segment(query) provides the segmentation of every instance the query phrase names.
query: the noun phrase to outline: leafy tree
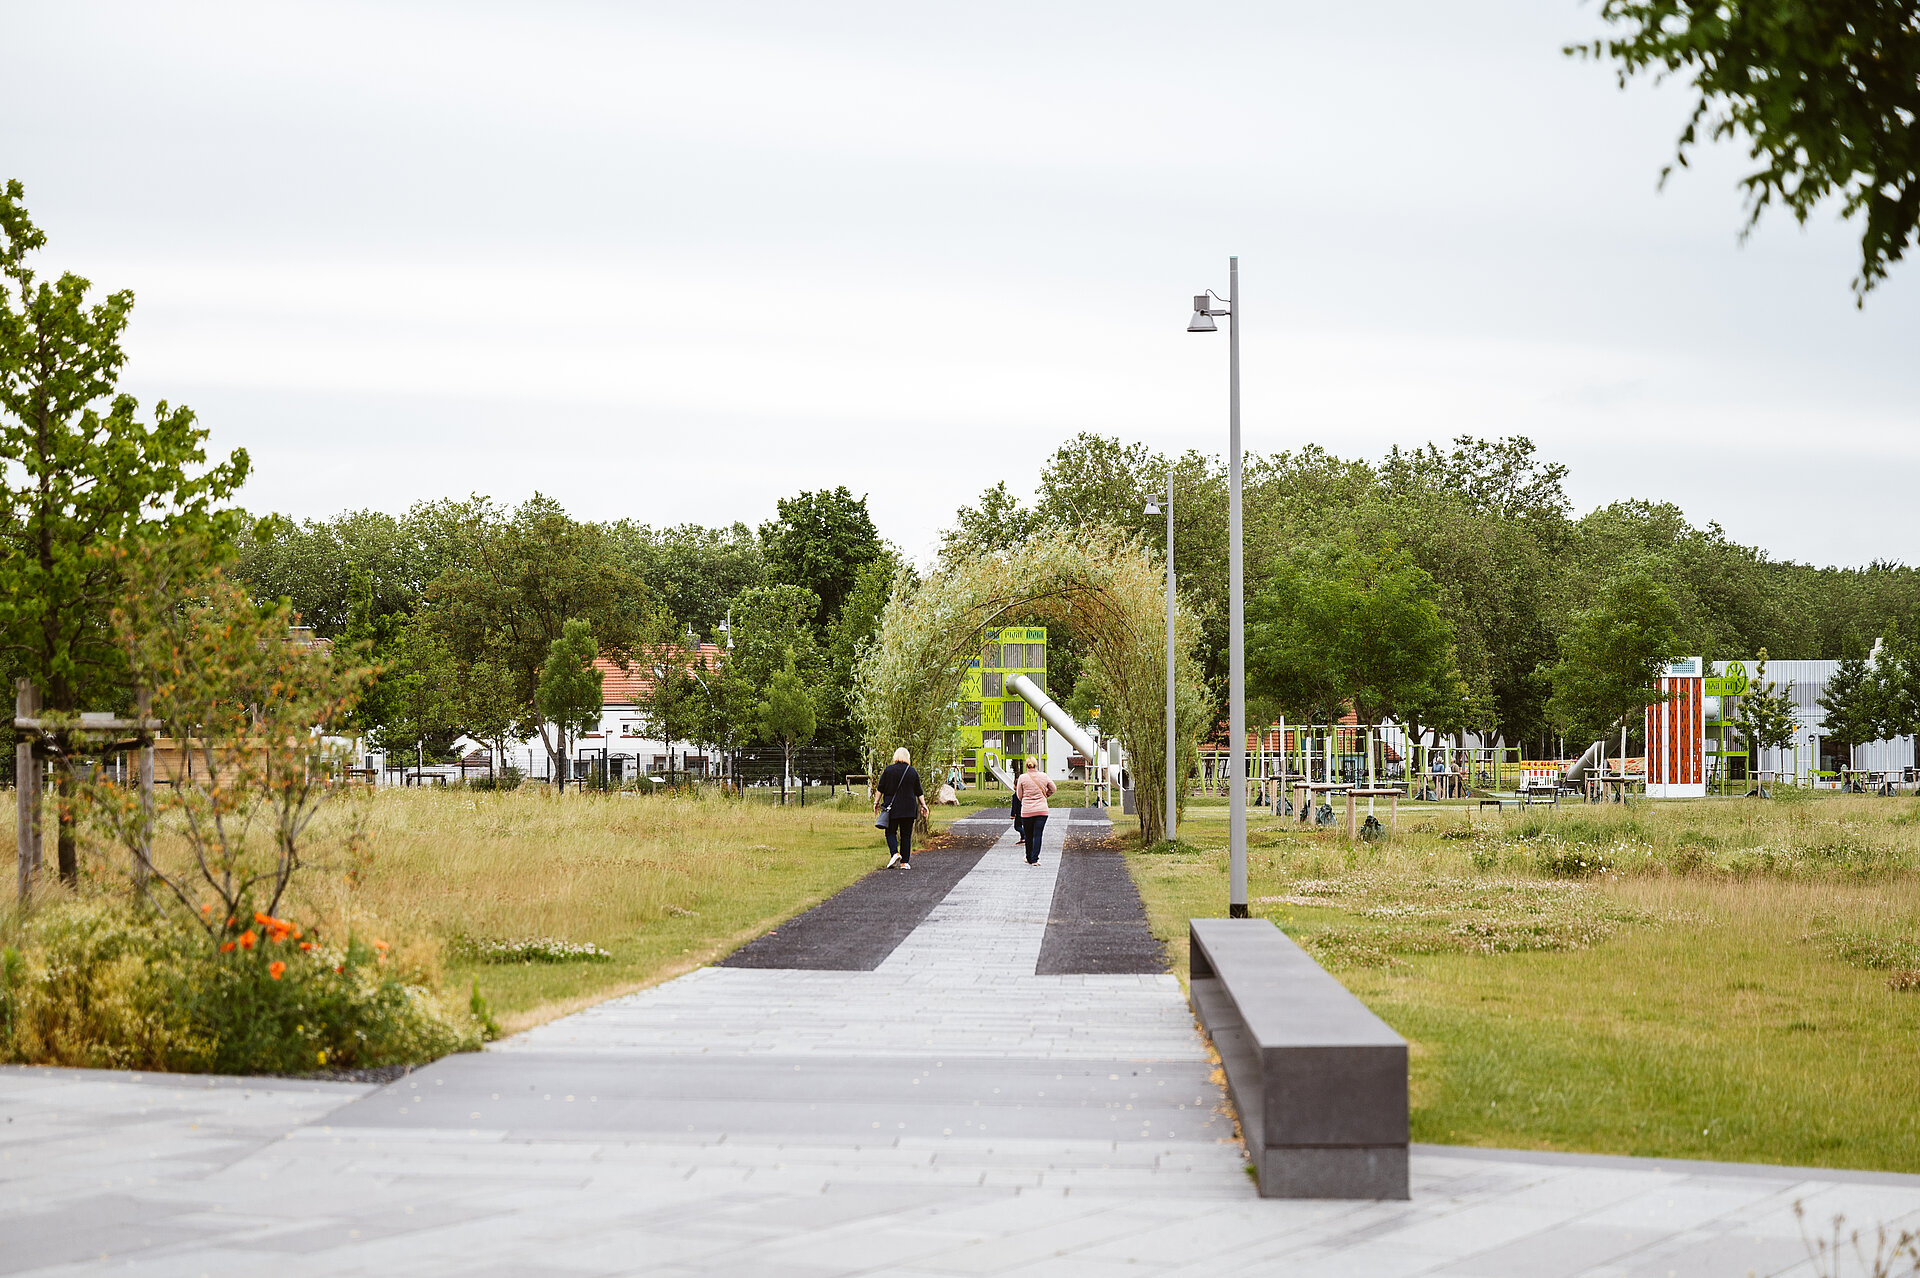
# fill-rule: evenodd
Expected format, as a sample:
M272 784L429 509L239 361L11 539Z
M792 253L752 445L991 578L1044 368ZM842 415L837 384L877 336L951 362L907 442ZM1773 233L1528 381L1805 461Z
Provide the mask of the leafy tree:
M1755 672L1749 683L1749 690L1739 698L1735 721L1750 751L1787 749L1793 745L1798 735L1798 722L1791 681L1782 686L1765 678L1769 652L1763 647L1759 652Z
M1045 525L1068 527L1104 526L1130 530L1140 526L1147 496L1164 481L1165 460L1143 445L1084 431L1055 451L1040 479L1036 516Z
M1273 565L1268 581L1249 606L1249 691L1271 699L1294 718L1335 723L1349 703L1362 723L1431 721L1457 716L1463 693L1452 650L1452 634L1434 602L1432 578L1401 554L1373 555L1351 548L1286 557Z
M594 666L599 653L589 622L576 618L565 621L562 634L551 642L537 682L535 704L543 720L541 730L544 739L550 722L557 736L557 746L548 746L558 763L554 770L555 783L564 789L567 767L569 738L588 731L599 724L603 706L603 673Z
M1622 88L1635 75L1651 72L1657 80L1685 73L1699 96L1662 182L1701 139L1742 138L1759 167L1741 180L1749 199L1749 231L1769 205L1779 202L1803 224L1820 202L1837 195L1846 218L1864 213L1862 267L1853 287L1861 302L1920 232L1920 4L1907 0L1605 0L1599 12L1623 34L1567 50L1593 58L1612 57Z
M941 532L941 552L943 557L953 559L997 551L1022 542L1041 525L1041 516L1009 491L1005 482L1001 481L983 492L975 504L956 511L953 526Z
M729 604L742 590L766 583L767 561L752 529L740 522L724 529L685 524L660 530L623 521L609 526L606 533L620 555L652 591L682 629L690 628L701 638L717 642L724 626Z
M1576 614L1572 625L1560 641L1561 659L1546 673L1553 690L1548 706L1549 715L1570 735L1583 739L1602 737L1663 698L1655 683L1680 652L1678 609L1660 584L1642 573L1622 576L1608 585L1595 605Z
M777 502L778 518L761 526L760 533L772 582L807 589L818 600L810 621L817 642L824 639L826 630L855 586L860 569L883 553L884 547L867 509L865 497L855 498L843 485L831 491L807 492Z
M882 616L893 591L895 577L903 565L898 555L890 550L863 566L853 589L828 631L817 697L819 716L818 736L834 751L835 759L849 772L861 766L861 729L855 721L853 694L855 675L863 650L879 635Z
M458 666L444 642L432 632L417 626L406 629L384 654L380 681L369 694L369 713L375 720L372 735L377 745L390 752L412 750L421 763L431 753L437 760L462 725L462 700Z
M670 619L663 618L636 659L648 674L648 681L639 694L637 708L649 734L663 741L671 757L674 740L699 741L708 711L709 689L703 680L707 668L697 646L697 636L674 634Z
M786 791L786 778L792 774L794 748L812 740L816 727L816 714L813 697L796 669L793 655L788 653L783 667L770 678L764 698L757 709L762 736L781 745L783 753L782 800L784 804Z
M503 519L492 514L469 531L464 557L442 573L429 589L421 616L463 664L489 659L510 674L517 706L538 709L537 689L553 646L572 619L586 624L601 653L623 663L658 623L655 599L600 526L573 521L553 500L537 495ZM564 770L564 730L555 736L542 712L539 733L557 774Z
M1875 654L1872 674L1874 686L1873 704L1877 713L1876 739L1910 736L1920 737L1920 649L1898 626L1891 626Z
M1871 669L1866 659L1854 654L1841 659L1817 701L1823 712L1822 736L1847 747L1851 767L1853 749L1860 744L1880 739L1881 704Z
M216 508L238 489L250 471L247 454L238 449L221 463L206 467L205 439L190 409L160 401L143 425L135 398L116 390L126 357L121 344L134 298L124 290L89 305L90 282L68 272L51 282L38 279L26 260L46 242L25 208L22 183L11 179L0 194L0 547L0 651L14 672L34 680L46 709L58 715L111 707L129 694L125 653L114 642L108 618L122 594L121 559L111 552L139 541L197 536L215 558L226 553L245 520L238 510ZM77 882L73 773L63 768L58 781L58 867L63 880ZM71 744L64 733L54 735L54 751L64 758Z
M231 574L257 598L282 598L322 638L343 634L363 596L371 617L409 618L418 610L429 584L463 556L476 531L500 516L487 499L474 497L460 501L417 502L403 518L371 510L349 511L325 520L298 522L276 515L263 520L240 541Z
M706 696L698 705L693 724L694 738L699 744L729 755L755 737L758 705L756 690L724 659L714 668L695 675Z
M743 737L751 737L757 730L752 720L772 678L791 656L804 681L813 682L819 675L820 655L812 634L811 619L817 612L818 600L809 589L785 584L748 589L735 600L727 676L739 694L734 703L734 711L747 714L747 720L736 726Z
M1083 725L1092 722L1092 709L1106 704L1108 697L1092 674L1082 674L1074 683L1067 697L1061 702L1062 706L1075 721Z
M477 740L487 742L502 759L506 758L507 742L519 736L522 730L522 708L515 699L511 673L503 665L484 657L469 666L460 684L460 720L465 732Z
M371 674L349 647L289 642L290 610L260 606L209 562L210 543L199 537L174 542L109 552L126 573L127 589L112 613L113 635L135 677L153 693L152 712L193 761L157 779L155 810L146 810L134 787L99 786L92 797L103 823L133 855L141 891L213 941L230 943L261 912L274 916L294 876L316 848L350 853L361 839L359 821L341 822L330 835L315 835L311 822L331 793L335 767L344 761L329 734L343 730L356 695ZM153 862L147 856L155 813L177 828L194 855Z

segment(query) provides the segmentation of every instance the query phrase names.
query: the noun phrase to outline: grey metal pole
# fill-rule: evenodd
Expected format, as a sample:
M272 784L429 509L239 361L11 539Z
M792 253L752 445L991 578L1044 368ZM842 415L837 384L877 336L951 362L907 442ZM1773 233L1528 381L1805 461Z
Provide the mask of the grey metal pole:
M1175 624L1176 608L1173 508L1173 469L1170 463L1167 472L1166 627L1166 685L1165 736L1166 740L1165 791L1165 838L1171 841L1177 837L1177 779L1176 684L1175 672L1176 650Z
M1230 349L1230 492L1229 496L1230 654L1230 890L1229 915L1236 918L1249 917L1245 786L1246 780L1244 606L1242 539L1242 458L1240 412L1240 347L1237 255L1230 258L1229 319Z

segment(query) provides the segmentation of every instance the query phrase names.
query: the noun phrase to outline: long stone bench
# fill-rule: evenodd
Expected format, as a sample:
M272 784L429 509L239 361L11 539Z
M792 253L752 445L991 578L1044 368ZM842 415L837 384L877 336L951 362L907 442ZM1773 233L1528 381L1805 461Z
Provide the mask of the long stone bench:
M1267 919L1191 919L1190 995L1193 1009L1219 1051L1263 1197L1408 1199L1409 1110L1406 1042Z

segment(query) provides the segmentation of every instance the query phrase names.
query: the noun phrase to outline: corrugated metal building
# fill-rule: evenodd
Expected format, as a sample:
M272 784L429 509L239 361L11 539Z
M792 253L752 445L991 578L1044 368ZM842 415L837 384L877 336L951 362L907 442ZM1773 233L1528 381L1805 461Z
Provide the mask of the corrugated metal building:
M1877 771L1905 770L1916 766L1915 741L1911 736L1860 745L1849 752L1845 747L1827 741L1824 736L1824 714L1817 702L1841 662L1837 660L1768 661L1766 680L1790 689L1800 727L1798 747L1794 750L1764 751L1753 765L1756 769L1794 775L1805 781L1813 771L1834 772L1846 766ZM1750 658L1741 662L1749 676L1757 675L1758 661ZM1712 661L1713 674L1723 675L1732 661ZM1708 717L1715 717L1717 708L1712 704L1718 698L1709 698Z

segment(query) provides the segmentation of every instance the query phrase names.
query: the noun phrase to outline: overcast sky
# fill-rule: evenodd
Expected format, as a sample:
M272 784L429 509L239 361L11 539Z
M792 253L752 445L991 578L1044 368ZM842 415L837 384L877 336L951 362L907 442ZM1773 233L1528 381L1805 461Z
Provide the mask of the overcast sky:
M1227 339L1183 332L1193 292L1225 287L1228 254L1242 257L1245 446L1366 455L1457 435L1524 433L1566 465L1580 510L1627 497L1671 501L1780 557L1826 562L1919 561L1920 261L1854 309L1857 232L1828 212L1803 229L1777 216L1741 245L1740 153L1723 145L1656 190L1688 106L1682 87L1616 89L1610 71L1560 54L1596 26L1592 5L1559 0L1363 4L871 3L175 4L0 0L0 177L18 176L52 245L40 264L136 291L128 385L138 396L192 404L222 450L244 445L256 463L245 503L305 517L477 492L514 502L540 489L583 517L757 524L779 496L838 483L868 495L882 534L924 556L956 507L999 479L1026 493L1055 446L1088 429L1168 448L1225 449Z

